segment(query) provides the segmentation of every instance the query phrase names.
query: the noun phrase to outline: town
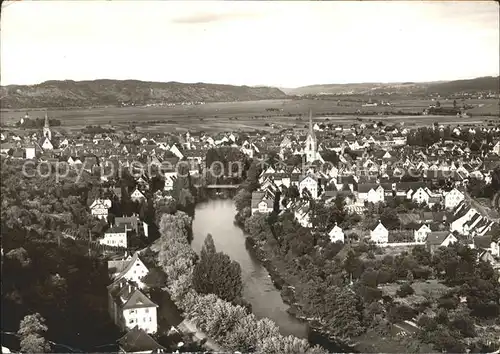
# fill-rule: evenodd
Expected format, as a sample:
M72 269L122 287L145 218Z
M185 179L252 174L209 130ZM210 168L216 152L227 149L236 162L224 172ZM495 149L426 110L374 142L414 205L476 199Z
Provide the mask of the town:
M0 90L0 258L2 269L1 353L131 353L135 354L204 353L323 354L330 353L500 353L500 137L499 14L496 2L284 1L6 1L2 2Z
M166 230L185 216L193 217L196 205L206 200L234 198L236 209L235 223L247 233L247 239L260 259L287 263L291 254L304 261L313 257L337 264L341 272L336 275L374 311L372 320L383 318L389 329L384 339L408 346L409 337L420 350L456 350L471 346L495 349L498 325L487 318L498 318L498 292L500 280L500 125L498 121L479 126L433 124L428 127L407 127L402 123L393 124L367 119L348 125L335 125L316 120L309 110L307 129L284 129L278 133L257 131L210 134L194 131L183 134L119 132L94 126L72 136L61 135L47 112L39 129L27 113L15 126L1 130L2 174L2 193L5 207L17 192L16 208L2 208L2 219L7 230L17 230L22 224L33 232L50 224L49 239L61 246L61 242L72 242L88 248L89 256L107 259L108 282L106 286L109 318L124 335L118 341L119 348L126 352L182 350L188 347L239 350L239 346L227 343L196 317L188 317L190 304L183 303L187 294L176 294L175 276L158 262L162 252L161 240L172 236ZM352 328L348 326L354 311L333 328L325 320L329 314L313 310L321 303L308 303L303 285L292 282L294 272L267 265L270 274L296 317L311 320L310 325L320 333L358 345L363 342L362 335L374 330L361 322ZM472 327L465 340L455 336L437 340L421 325L425 321L434 321L432 315L445 316L441 301L458 302L445 309L456 311L454 322ZM457 289L451 285L460 277L480 277L497 288L486 297L477 294L479 284ZM18 244L20 240L7 241L4 235L1 248L7 259L30 260L24 248L7 249L9 244ZM228 301L252 307L239 294ZM53 201L41 198L48 188L58 197ZM42 219L31 211L34 207L45 211ZM384 273L388 261L398 267ZM164 212L175 218L168 221L161 217ZM282 232L290 226L294 230L290 235ZM493 273L482 274L485 266ZM23 321L42 321L25 317ZM331 314L335 305L325 310ZM279 250L286 246L285 256Z

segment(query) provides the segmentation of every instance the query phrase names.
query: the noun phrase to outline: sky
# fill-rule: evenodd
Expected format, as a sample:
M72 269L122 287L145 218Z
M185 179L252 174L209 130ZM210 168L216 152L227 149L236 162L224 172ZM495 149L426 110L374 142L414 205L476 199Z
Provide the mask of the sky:
M146 81L200 82L256 86L263 85L290 88L315 84L378 82L432 81L462 79L499 74L499 5L494 2L368 2L364 1L336 2L316 1L312 2L174 1L26 1L3 2L0 25L1 29L1 84L35 84L50 80L134 79Z

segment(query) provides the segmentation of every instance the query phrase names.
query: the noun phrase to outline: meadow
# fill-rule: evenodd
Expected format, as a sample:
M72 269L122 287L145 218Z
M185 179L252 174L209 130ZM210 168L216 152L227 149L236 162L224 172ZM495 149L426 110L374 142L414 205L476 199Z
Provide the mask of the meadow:
M468 118L459 118L455 116L414 116L410 114L420 112L434 102L430 100L398 100L389 106L362 107L361 102L305 99L293 100L289 99L279 100L209 103L202 105L181 106L129 107L82 108L62 110L47 110L48 116L60 120L63 128L76 129L89 125L111 126L118 129L126 127L131 123L138 126L139 131L184 131L189 130L206 131L251 130L257 129L268 130L287 128L303 128L307 123L309 109L312 110L316 122L347 124L357 121L382 120L390 124L403 122L407 125L427 125L436 122L444 124L480 124L488 120L498 120L499 110L498 100L467 100L466 103L476 106L469 111L474 115ZM2 110L2 123L10 124L20 120L27 112L31 118L42 118L46 115L44 109L36 110ZM442 106L453 106L451 101L441 101ZM358 119L355 113L358 109L362 113ZM363 111L373 113L371 116L363 115ZM383 112L393 112L393 115L385 116ZM481 117L482 113L488 116Z

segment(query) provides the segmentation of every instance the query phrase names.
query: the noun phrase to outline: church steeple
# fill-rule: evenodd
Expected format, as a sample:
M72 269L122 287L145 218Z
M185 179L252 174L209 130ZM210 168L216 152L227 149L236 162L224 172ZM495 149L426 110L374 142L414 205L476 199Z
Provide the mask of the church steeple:
M312 120L312 109L310 109L309 112L309 133L312 137L314 134Z
M306 162L312 162L316 160L317 158L317 143L316 138L313 127L312 116L312 111L310 108L309 113L309 131L306 140L305 152L306 154Z
M47 138L49 140L51 140L51 132L50 128L49 119L46 111L45 116L45 120L43 130L43 136Z
M44 128L49 128L50 130L49 119L46 111L45 113L45 119Z

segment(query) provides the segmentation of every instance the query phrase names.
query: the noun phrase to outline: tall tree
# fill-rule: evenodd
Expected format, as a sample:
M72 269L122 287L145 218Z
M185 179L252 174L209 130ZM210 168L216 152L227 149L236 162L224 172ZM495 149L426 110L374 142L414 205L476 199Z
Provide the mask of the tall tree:
M227 255L221 252L217 252L210 233L206 238L200 254L200 258L194 269L193 276L193 287L198 293L207 294L214 294L225 300L234 302L240 299L243 287L241 277L241 268L239 264L233 260Z
M20 348L21 352L26 353L45 353L50 352L50 346L48 342L43 338L43 334L47 331L47 327L45 324L45 319L38 313L31 315L26 315L22 321L21 320L20 327L18 333L21 338Z

